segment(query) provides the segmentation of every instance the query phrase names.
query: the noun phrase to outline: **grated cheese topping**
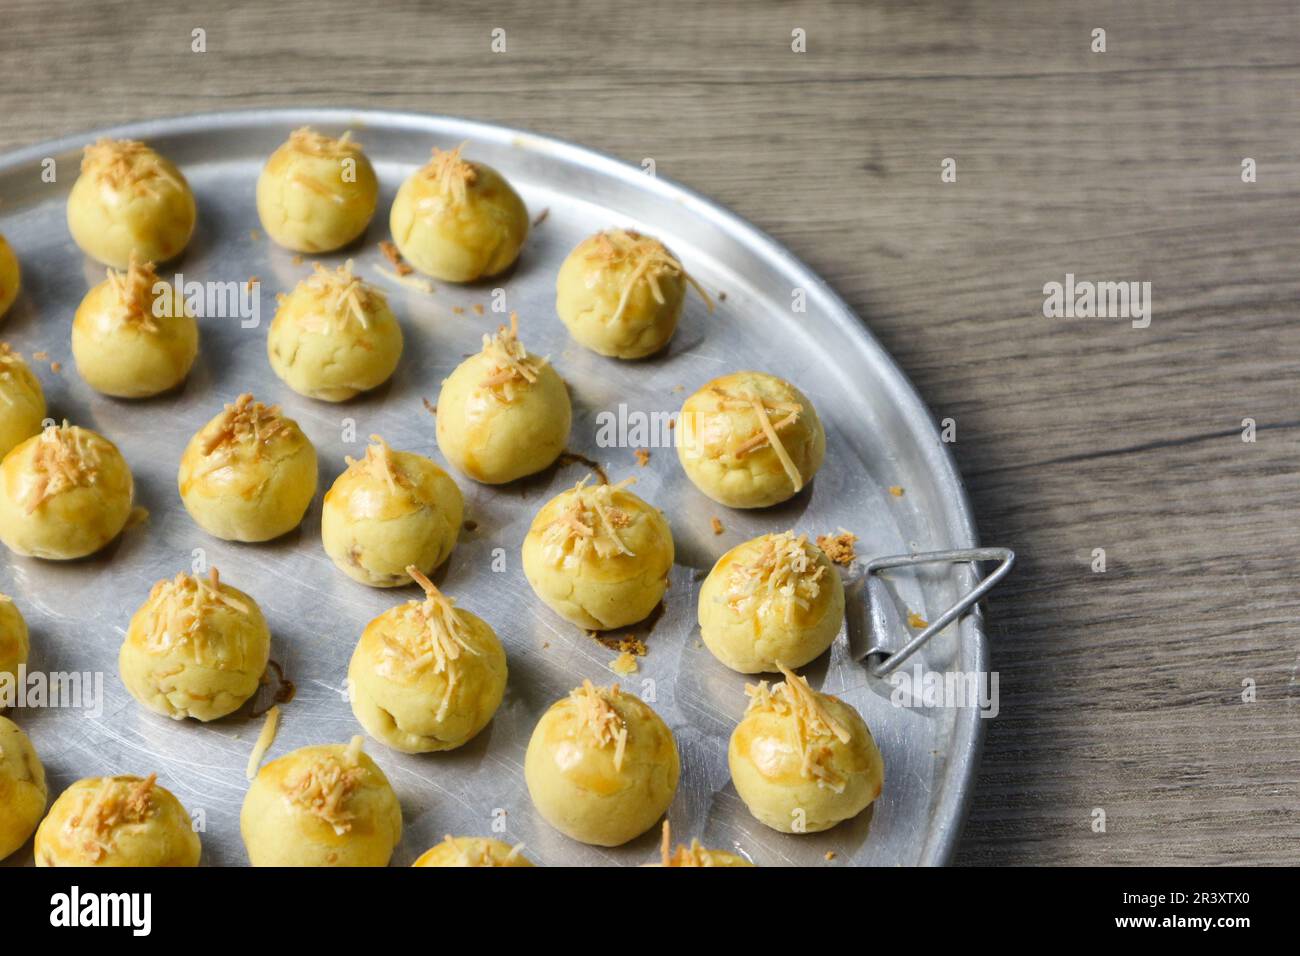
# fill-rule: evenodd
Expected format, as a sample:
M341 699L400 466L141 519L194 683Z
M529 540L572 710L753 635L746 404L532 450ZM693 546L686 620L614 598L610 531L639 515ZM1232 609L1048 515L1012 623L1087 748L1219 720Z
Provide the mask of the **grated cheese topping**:
M382 636L381 660L387 664L418 672L431 667L434 674L446 674L447 686L436 713L436 720L443 720L449 711L460 676L462 654L480 656L480 651L469 642L469 628L456 609L453 599L447 597L413 564L405 570L424 589L426 597L423 602L412 600L398 610L398 626L385 631Z
M98 448L85 440L86 432L71 425L65 420L62 425L51 425L45 428L36 444L33 465L37 480L30 485L22 502L27 514L31 514L47 500L70 490L92 486L96 481L100 461Z
M660 853L662 867L710 867L714 865L712 854L701 845L698 839L692 839L690 846L678 845L674 851L672 845L670 823L665 819L662 830Z
M401 487L409 487L409 479L401 469L390 446L380 435L373 434L369 437L372 444L367 447L365 454L361 459L355 459L350 456L344 456L349 470L366 474L375 479L384 483L395 495Z
M292 803L326 823L339 835L350 832L356 815L348 805L352 796L368 776L368 770L360 761L363 740L359 735L354 737L341 755L325 751L284 779L283 788Z
M300 313L297 321L302 328L324 335L334 334L339 328L344 328L351 322L356 322L364 330L369 330L372 315L386 304L381 292L353 273L353 260L349 259L343 264L332 271L315 262L313 274L301 282L301 286L323 304L324 308Z
M173 579L156 582L150 593L149 602L153 607L153 613L145 640L145 646L153 652L165 652L181 645L190 644L194 646L196 655L200 660L207 655L207 636L204 625L213 610L221 607L246 616L251 610L248 605L223 591L218 570L213 566L206 577L179 572Z
M635 478L628 478L613 485L603 484L588 486L589 477L584 477L575 486L561 513L542 532L544 555L554 564L562 564L570 560L580 561L592 554L602 560L616 555L635 556L620 535L620 530L630 526L634 518L629 513L613 504L614 493L635 484Z
M491 842L486 840L468 839L459 841L450 834L445 834L443 843L452 851L462 867L509 867L523 854L524 843L515 844L504 857L499 859L493 852L494 848Z
M102 778L97 787L84 793L79 807L67 819L64 825L65 835L79 846L91 862L100 862L112 849L115 830L120 827L145 823L155 812L154 790L156 783L156 773L144 779Z
M537 381L540 371L549 360L530 355L518 338L518 313L510 312L510 326L500 326L495 335L484 335L482 353L490 361L484 378L480 383L480 387L489 390L497 399L506 403L512 402L516 396L516 389L521 383L525 386L531 385Z
M158 195L158 187L164 185L185 189L185 183L167 166L156 152L142 142L130 140L113 140L102 138L84 149L80 171L116 189L130 188L138 194Z
M223 413L211 426L211 432L202 443L200 449L204 456L212 456L219 451L224 453L218 458L233 456L240 447L251 448L259 452L276 437L289 429L289 421L282 415L280 406L267 406L254 400L251 394L245 393L237 398L235 403L225 405ZM225 460L214 462L213 468L225 465Z
M755 554L749 561L732 563L723 595L727 603L736 613L761 613L774 606L781 609L786 623L792 622L796 608L807 611L820 593L822 580L827 570L826 566L816 560L816 552L808 543L806 535L795 536L792 530L760 538Z
M351 131L345 131L341 137L335 138L319 133L307 125L295 130L290 134L288 142L296 150L316 157L331 159L355 156L361 153L361 144L351 138Z
M778 668L786 679L770 688L765 680L745 687L745 691L750 699L746 715L760 710L793 720L801 759L801 774L807 779L814 780L820 786L841 794L847 783L831 765L833 753L831 741L837 739L845 745L851 741L851 732L834 718L824 706L823 696L812 690L806 680L778 662Z
M22 355L11 348L7 342L0 342L0 382L9 383L14 382L16 372L25 366ZM11 406L16 404L6 389L0 389L0 400Z
M717 401L717 408L724 411L748 411L753 413L757 421L758 431L732 448L731 452L738 460L763 447L771 447L793 485L795 493L803 489L804 482L802 476L779 437L779 432L795 424L803 410L802 405L796 402L779 402L747 395L736 395L714 386L711 391ZM783 415L775 421L771 420L774 413Z
M619 684L607 689L595 687L588 678L582 686L572 691L570 697L576 707L578 726L573 736L585 733L601 750L612 744L614 748L613 763L616 771L621 770L626 748L628 733L627 723L610 702L620 695Z
M455 203L464 203L467 197L469 187L477 181L478 173L474 165L462 158L462 151L466 143L462 143L453 150L445 151L435 147L432 151L432 159L418 172L422 177L436 184L443 197L452 199Z
M256 776L263 759L273 743L278 729L280 710L278 705L273 705L268 711L261 730L252 750L246 768L246 779L253 780Z
M586 259L617 267L628 266L630 271L624 283L618 304L610 320L615 323L622 317L630 297L637 285L643 281L647 284L655 301L661 305L666 302L659 283L663 277L683 277L703 298L710 313L714 310L714 303L702 286L685 270L681 262L658 240L630 230L616 229L598 233L592 240L593 247L586 255Z
M120 324L131 325L151 334L160 331L153 312L155 299L154 286L160 280L152 262L141 262L136 252L132 249L127 272L120 273L112 269L107 269L107 281L115 296L116 301L112 316Z

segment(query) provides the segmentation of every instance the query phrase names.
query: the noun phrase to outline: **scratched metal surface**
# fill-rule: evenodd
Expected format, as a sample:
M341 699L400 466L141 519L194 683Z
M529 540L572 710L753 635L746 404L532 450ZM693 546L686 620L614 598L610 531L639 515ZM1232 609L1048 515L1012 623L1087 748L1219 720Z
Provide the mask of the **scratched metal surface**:
M887 764L883 794L871 811L824 834L796 837L769 832L750 817L729 782L725 743L744 708L743 679L714 661L697 639L694 612L699 581L725 549L755 534L792 527L815 535L843 527L860 535L859 556L970 546L975 541L964 492L926 411L898 369L830 289L767 237L702 197L596 153L528 134L452 119L392 113L294 110L209 115L126 127L111 134L148 140L182 167L199 199L199 225L193 244L173 270L197 280L261 279L261 328L245 329L233 319L204 320L200 358L183 392L130 404L97 396L78 379L70 352L70 321L79 299L103 272L80 256L66 229L63 208L87 134L0 158L0 227L21 258L26 288L0 334L26 355L43 350L62 370L34 361L54 416L97 429L120 445L137 479L137 501L152 515L98 557L64 564L0 556L0 589L13 595L32 627L32 670L103 673L103 714L26 707L9 713L30 734L49 774L52 796L81 776L151 772L202 818L205 864L245 865L238 825L246 761L261 724L244 713L209 725L160 719L135 704L117 679L117 651L130 617L155 581L189 567L196 549L260 603L274 630L273 656L297 686L268 759L310 743L343 741L361 731L344 697L345 666L364 623L413 592L370 590L333 568L319 542L320 492L299 531L266 546L235 545L209 538L186 516L174 484L180 452L192 433L243 390L285 406L319 448L323 492L371 432L442 462L423 398L435 402L440 382L500 318L489 311L492 287L503 286L531 350L549 355L573 392L572 450L603 462L613 480L635 474L638 493L667 512L679 555L664 612L646 638L650 651L626 685L648 692L677 737L684 775L669 815L677 836L740 851L761 865L830 865L944 863L955 842L979 745L979 722L971 710L895 708L890 690L850 657L850 633L806 670L813 683L858 707L872 728ZM585 678L610 683L613 654L542 607L524 581L517 552L539 505L585 474L576 464L497 490L459 479L475 530L464 533L440 581L443 589L494 625L510 656L507 698L487 731L448 755L405 756L367 741L400 796L406 827L393 863L407 864L446 833L488 835L495 819L542 864L639 864L654 857L656 832L614 850L584 847L550 830L531 808L522 774L523 754L534 723L549 704ZM311 268L249 231L258 227L252 191L261 163L291 129L306 122L336 134L348 128L363 142L383 181L379 212L362 242L325 263L354 257L362 274L386 290L406 330L406 354L391 385L342 407L313 402L289 392L270 372L263 343L277 292L286 291ZM674 412L687 393L718 374L742 368L765 369L796 382L812 399L828 428L828 460L809 491L778 509L730 512L702 497L686 479L671 449L654 448L647 467L638 467L631 448L598 448L596 415L603 410ZM481 286L440 286L432 297L395 285L376 271L394 189L430 150L468 140L467 154L495 166L515 182L534 216L548 210L510 276ZM664 238L707 289L726 294L712 317L694 294L669 352L648 362L619 365L570 343L553 309L553 278L565 254L586 234L616 224L640 228ZM939 636L920 658L927 669L984 670L981 623L973 616ZM969 579L949 571L895 579L899 605L936 615ZM58 161L55 184L39 177L44 157ZM791 311L793 288L806 290L807 313ZM355 421L358 443L344 442L347 419ZM504 549L505 569L492 570L496 548ZM723 520L725 534L711 533L713 515ZM9 862L31 863L30 847Z

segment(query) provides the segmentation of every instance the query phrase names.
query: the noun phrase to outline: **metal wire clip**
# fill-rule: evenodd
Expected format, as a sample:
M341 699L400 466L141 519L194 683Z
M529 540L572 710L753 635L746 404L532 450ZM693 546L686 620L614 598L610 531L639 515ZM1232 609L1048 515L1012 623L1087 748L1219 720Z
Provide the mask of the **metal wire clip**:
M867 563L865 570L866 594L870 605L869 646L860 659L865 662L877 659L870 667L872 675L882 678L892 673L942 629L965 614L1009 572L1015 560L1014 551L1003 548L977 548L961 550L927 552L878 558ZM885 569L935 563L973 563L978 573L978 563L998 560L998 566L938 617L895 652L885 646L882 623L884 619L875 606L875 596L870 585L872 576Z

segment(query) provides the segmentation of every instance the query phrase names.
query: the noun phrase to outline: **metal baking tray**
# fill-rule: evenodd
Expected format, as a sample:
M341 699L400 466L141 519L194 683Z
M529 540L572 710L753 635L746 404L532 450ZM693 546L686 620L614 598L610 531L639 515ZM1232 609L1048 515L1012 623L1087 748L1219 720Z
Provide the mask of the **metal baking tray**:
M684 774L669 815L676 838L741 852L760 865L940 865L952 856L979 754L982 724L974 707L897 708L891 687L850 650L864 635L846 634L806 672L812 684L853 704L872 727L886 766L884 792L870 811L821 835L787 836L768 830L749 815L729 781L726 743L745 706L744 679L716 662L699 641L694 610L700 581L723 551L756 534L792 527L815 536L845 528L859 535L859 558L974 546L974 521L958 475L923 402L863 323L827 285L773 239L713 202L665 178L584 148L525 132L453 118L374 111L291 109L224 113L135 124L38 145L0 158L0 226L21 260L25 286L0 335L34 361L53 416L97 429L119 444L137 479L137 502L151 515L98 557L64 564L0 555L0 589L16 599L32 630L31 670L103 674L102 713L46 707L9 712L30 735L48 772L52 796L82 776L151 772L201 819L204 864L246 865L238 824L247 761L262 722L245 711L214 724L176 723L144 711L119 684L116 656L128 621L155 581L190 568L196 550L260 603L274 631L272 654L296 689L267 760L307 744L345 741L361 731L344 696L345 665L366 622L415 591L370 590L338 572L321 549L320 497L372 433L441 462L430 412L442 380L504 316L491 311L493 288L504 288L530 350L552 357L575 402L570 450L602 464L612 480L636 476L636 492L665 511L676 535L677 563L663 611L649 628L634 628L649 648L625 686L654 689L654 706L676 733ZM500 489L459 478L470 522L439 582L446 592L493 624L509 653L510 677L505 700L488 730L457 752L419 756L400 755L366 738L402 802L405 827L393 864L406 865L445 834L492 835L517 843L540 865L640 864L656 858L658 830L616 849L585 847L550 829L532 808L521 773L525 746L541 712L583 680L619 682L608 666L617 655L553 614L533 596L520 569L519 546L537 508L588 472L579 462ZM70 350L70 324L77 303L104 270L80 255L65 225L65 203L85 145L101 135L145 140L182 167L197 196L200 223L184 258L160 271L202 281L260 280L261 326L249 329L235 319L204 319L200 359L182 392L152 400L124 403L95 394L78 377ZM264 343L278 291L287 291L312 268L259 233L253 190L261 165L292 129L307 124L335 135L350 129L374 162L382 184L378 212L366 236L347 251L320 258L328 266L353 257L361 274L386 290L406 333L406 354L390 385L345 405L323 404L298 396L274 378ZM644 468L630 448L597 445L600 412L672 413L705 380L744 367L766 370L796 382L815 403L828 434L826 462L810 489L782 507L732 512L706 499L686 479L671 448L654 447ZM186 514L176 490L176 470L184 443L223 405L245 391L283 406L318 446L322 488L299 531L268 545L238 545L209 538ZM433 295L398 285L380 272L389 206L398 184L438 146L467 142L466 155L500 169L520 191L537 223L515 268L501 279L463 288L439 283ZM668 353L633 364L602 358L572 343L554 312L554 278L564 256L585 235L619 224L663 239L719 303L711 316L693 292ZM890 580L898 604L933 620L975 582L969 566L906 570ZM907 665L937 672L988 670L978 611L945 628ZM30 845L9 862L31 863ZM497 548L505 570L492 570Z

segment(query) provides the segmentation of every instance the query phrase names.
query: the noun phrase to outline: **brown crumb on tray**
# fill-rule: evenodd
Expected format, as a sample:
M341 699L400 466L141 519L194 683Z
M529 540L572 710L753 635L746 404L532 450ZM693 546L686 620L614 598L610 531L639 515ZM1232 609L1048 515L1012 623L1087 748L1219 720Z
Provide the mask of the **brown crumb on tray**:
M721 521L718 517L715 516L711 518L711 526L712 530L715 535L720 535L724 533L724 527Z
M454 315L463 315L465 311L463 307L459 306L455 306L451 308Z
M650 460L651 454L649 450L645 449L635 449L634 452L635 456L640 467L646 467Z
M921 616L912 611L909 611L907 617L908 626L914 629L923 629L928 626L928 622Z
M905 492L902 486L895 485L889 487L889 493L896 498L900 498L904 496Z
M475 314L479 316L484 316L485 312L484 306L480 303L475 303L472 307Z
M63 367L62 362L55 361L50 364L51 371L57 374L61 372Z
M532 227L535 228L544 223L549 216L549 207L547 207L542 209L538 216L532 221Z
M837 854L833 851L827 851L824 856L824 858L827 862L831 862L836 858Z
M304 257L300 254L296 254L292 257L291 261L294 266L301 266L304 262Z
M727 299L727 293L724 291L718 291L718 298L720 302L725 302Z
M49 354L44 351L37 351L32 353L32 358L37 361L49 361Z
M260 231L256 229L252 229L249 234L250 240L255 242L259 241L262 237Z
M639 668L636 657L631 653L624 651L609 665L610 670L619 676L626 677L637 672Z
M463 528L466 532L473 533L478 527L478 523L473 520L465 520L463 523Z
M848 566L856 559L855 543L858 539L856 535L841 528L836 535L822 535L817 538L817 545L833 563Z
M428 412L433 415L437 416L437 407L427 398L422 398L423 405Z
M248 277L245 284L247 289L251 291L256 286L260 283L260 278L255 275Z
M415 270L403 258L400 252L392 241L384 240L379 243L380 251L393 266L398 276L403 277L410 275Z

